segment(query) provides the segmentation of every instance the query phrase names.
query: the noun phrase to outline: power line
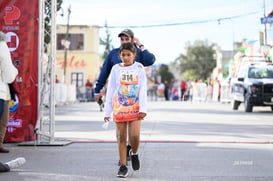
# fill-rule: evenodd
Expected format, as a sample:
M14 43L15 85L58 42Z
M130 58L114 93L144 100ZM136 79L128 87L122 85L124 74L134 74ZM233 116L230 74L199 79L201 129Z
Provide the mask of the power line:
M260 11L256 11L240 15L227 17L220 18L214 19L201 20L193 21L189 21L177 23L167 23L163 24L145 25L139 25L115 26L108 26L107 28L115 29L116 28L146 28L163 27L174 26L187 25L202 24L212 22L216 22L220 23L221 21L228 20L237 19L242 17L249 16L255 14L261 13L261 9ZM103 28L102 26L101 28Z

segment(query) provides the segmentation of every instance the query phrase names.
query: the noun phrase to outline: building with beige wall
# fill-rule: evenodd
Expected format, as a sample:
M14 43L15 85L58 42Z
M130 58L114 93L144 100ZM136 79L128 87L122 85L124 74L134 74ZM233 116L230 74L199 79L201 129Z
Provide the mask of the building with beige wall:
M74 84L78 87L83 87L88 79L92 82L96 80L100 71L101 63L101 59L99 53L99 26L75 25L70 25L67 33L67 25L57 25L57 40L56 67L56 75L60 82L63 82L67 84Z

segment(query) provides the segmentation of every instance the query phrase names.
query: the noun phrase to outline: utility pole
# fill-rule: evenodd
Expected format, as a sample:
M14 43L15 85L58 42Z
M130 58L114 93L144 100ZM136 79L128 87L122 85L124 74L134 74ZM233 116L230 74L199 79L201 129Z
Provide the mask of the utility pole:
M265 22L264 27L264 42L266 46L267 44L267 25ZM266 17L266 5L265 0L263 1L264 5L264 17Z
M67 53L69 46L68 40L69 30L69 25L71 10L71 5L69 5L68 10L67 24L65 37L64 50L64 82L66 85L66 76L67 60Z

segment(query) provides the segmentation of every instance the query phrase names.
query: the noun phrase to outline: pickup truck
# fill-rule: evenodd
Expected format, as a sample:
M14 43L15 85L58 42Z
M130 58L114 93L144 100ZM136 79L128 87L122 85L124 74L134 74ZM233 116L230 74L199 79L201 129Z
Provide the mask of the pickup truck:
M270 106L272 111L273 111L273 63L268 63L262 62L264 63L251 63L246 66L242 67L239 72L237 77L236 77L231 80L231 84L232 106L233 110L238 110L241 103L244 103L244 112L252 112L254 106Z

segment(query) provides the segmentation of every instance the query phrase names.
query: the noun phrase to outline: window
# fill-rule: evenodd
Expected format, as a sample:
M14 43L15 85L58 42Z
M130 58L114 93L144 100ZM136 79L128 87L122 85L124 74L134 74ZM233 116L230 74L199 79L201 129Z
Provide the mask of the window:
M264 78L273 78L273 67L253 67L255 68L251 68L249 71L249 78L257 78L255 79Z
M72 73L71 74L71 84L72 84L76 85L76 87L83 87L84 86L83 77L83 73L81 72L74 72Z
M83 50L84 48L84 35L82 34L69 34L67 39L70 43L69 48L67 49L72 50ZM66 34L62 33L64 34L57 34L57 50L64 50L63 40L65 40L65 36Z

